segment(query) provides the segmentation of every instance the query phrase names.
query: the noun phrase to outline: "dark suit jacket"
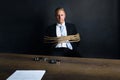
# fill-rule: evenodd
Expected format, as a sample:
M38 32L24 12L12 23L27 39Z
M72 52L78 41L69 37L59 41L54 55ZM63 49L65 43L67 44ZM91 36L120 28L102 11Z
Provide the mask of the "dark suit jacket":
M58 24L54 24L50 26L49 26L46 31L45 36L54 37L58 36L56 34L56 25ZM72 35L77 34L77 32L76 28L74 24L66 23L65 22L67 33L67 35ZM71 42L71 46L72 45L74 51L78 50L77 49L77 45L78 47L79 42L73 42L75 43ZM56 45L55 45L51 43L52 44L46 44L48 49L54 49Z

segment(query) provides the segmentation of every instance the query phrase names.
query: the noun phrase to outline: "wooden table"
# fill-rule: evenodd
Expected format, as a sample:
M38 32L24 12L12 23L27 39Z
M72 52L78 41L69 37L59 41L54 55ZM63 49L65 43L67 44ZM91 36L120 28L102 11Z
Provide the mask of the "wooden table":
M120 80L120 60L104 59L86 58L82 58L64 57L47 56L37 55L20 54L6 53L0 53L0 80L5 80L16 70L46 70L46 72L42 79L43 80ZM36 57L44 57L50 59L56 59L61 60L61 62L56 64L51 64L47 62L49 61L35 61L32 59Z

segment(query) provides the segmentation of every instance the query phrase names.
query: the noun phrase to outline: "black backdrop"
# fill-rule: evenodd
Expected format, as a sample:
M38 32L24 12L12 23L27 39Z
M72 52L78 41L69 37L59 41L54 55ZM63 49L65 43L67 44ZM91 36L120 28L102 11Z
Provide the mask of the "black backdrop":
M79 48L79 51L82 57L94 57L99 58L97 57L104 58L120 58L119 43L119 15L119 4L118 0L1 0L0 3L0 52L8 52L23 53L44 54L43 50L47 50L43 47L43 35L45 30L48 25L55 23L54 12L55 8L60 6L65 8L67 13L67 17L66 21L75 24L79 33L81 34L81 40Z

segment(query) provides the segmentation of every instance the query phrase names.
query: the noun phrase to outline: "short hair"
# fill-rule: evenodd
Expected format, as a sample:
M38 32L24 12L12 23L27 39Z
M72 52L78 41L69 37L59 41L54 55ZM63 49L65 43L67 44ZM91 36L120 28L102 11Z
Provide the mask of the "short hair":
M59 10L65 11L64 12L66 13L64 8L63 7L59 7L55 9L55 16L56 14Z

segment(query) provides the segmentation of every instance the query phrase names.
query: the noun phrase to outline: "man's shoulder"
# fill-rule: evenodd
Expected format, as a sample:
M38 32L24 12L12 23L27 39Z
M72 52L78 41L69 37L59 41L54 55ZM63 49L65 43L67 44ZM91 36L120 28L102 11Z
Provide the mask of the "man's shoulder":
M53 30L56 26L56 24L51 24L53 25L49 25L45 28L49 31L50 30Z
M49 27L53 27L57 25L55 22L54 24L50 25L49 26Z
M54 24L48 26L48 28L55 28L56 26L55 22Z
M71 23L65 23L66 26L75 26L75 24Z
M69 23L65 23L66 27L73 28L75 28L75 24Z

